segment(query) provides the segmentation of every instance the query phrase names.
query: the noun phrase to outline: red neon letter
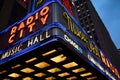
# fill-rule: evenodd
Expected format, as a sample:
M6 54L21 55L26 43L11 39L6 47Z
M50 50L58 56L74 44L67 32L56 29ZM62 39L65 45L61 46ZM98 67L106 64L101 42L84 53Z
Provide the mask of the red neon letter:
M21 22L19 26L18 30L20 30L25 27L24 22Z
M12 29L10 34L16 33L17 27L18 26L14 26Z
M32 22L34 18L35 17L31 16L27 19L26 25L29 25L31 22L32 24Z
M15 39L11 39L16 35L14 34L12 35L11 35L8 41L8 43L12 43L14 40Z
M48 13L43 19L43 17L40 19L43 25L46 24L46 21L48 17Z
M38 12L36 12L35 16L35 20L39 19L38 18Z
M40 19L43 25L45 24L48 17L48 14L47 14L49 10L49 7L47 6L43 8L40 12L40 16L42 16Z
M20 34L19 37L21 38L23 35L23 29L25 26L24 22L21 22L19 26L18 30L20 30Z
M101 51L100 54L103 64L104 63L106 66L106 61L105 57Z
M28 27L29 29L30 27L29 32L31 32L33 31L33 26L35 25L35 22L31 23Z
M43 16L47 14L49 10L49 7L47 6L45 7L40 11L40 15Z

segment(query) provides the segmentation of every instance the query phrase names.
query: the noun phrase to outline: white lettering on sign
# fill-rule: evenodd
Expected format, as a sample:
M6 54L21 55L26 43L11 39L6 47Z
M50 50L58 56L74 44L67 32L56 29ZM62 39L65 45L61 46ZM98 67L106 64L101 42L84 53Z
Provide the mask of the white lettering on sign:
M13 47L12 48L8 50L4 53L1 55L0 56L0 60L7 58L17 53L18 52L19 52L24 49L29 47L39 42L43 41L47 38L51 37L50 32L48 31L46 31L42 33L35 36L29 40L18 45Z
M39 35L35 35L37 36L29 40L28 41L27 47L28 47L39 42L43 41L45 39L50 37L50 33L47 31L46 30L45 35L41 34Z
M109 73L105 68L100 65L101 64L97 62L92 56L88 54L88 59L94 64L103 72L113 80L117 80L112 76L113 75Z
M22 44L19 45L14 47L4 53L0 58L0 60L1 60L10 56L22 50L22 48L21 50Z
M71 39L66 35L64 35L65 40L67 41L77 49L79 50L79 46Z

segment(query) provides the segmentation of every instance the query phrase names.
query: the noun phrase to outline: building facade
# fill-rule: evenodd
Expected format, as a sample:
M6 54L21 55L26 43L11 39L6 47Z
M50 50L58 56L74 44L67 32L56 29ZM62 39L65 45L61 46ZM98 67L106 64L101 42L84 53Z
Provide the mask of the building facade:
M8 15L3 9L4 8L6 8L7 0L5 0L3 6L1 9L1 14L5 13L8 17L2 20L1 18L1 23L3 20L3 27L2 29L6 28L0 32L0 41L3 43L0 43L0 79L5 80L38 80L63 80L61 79L70 80L103 80L101 79L110 80L115 80L120 79L120 74L118 69L111 60L111 58L105 54L101 47L92 39L90 38L94 37L87 34L85 30L86 30L83 26L81 22L77 22L80 18L77 17L76 8L78 12L80 10L74 6L79 4L74 3L70 0L28 0L30 1L24 0L13 0L13 2L9 3L10 10Z
M119 61L120 54L119 56L117 49L112 40L108 32L100 18L92 4L90 0L75 0L75 2L76 8L78 13L79 21L81 25L88 34L89 35L91 39L93 39L100 49L102 49L102 50L111 60L115 65L120 66L120 63L119 63L115 61ZM119 66L118 69L120 68ZM114 55L114 59L113 57Z

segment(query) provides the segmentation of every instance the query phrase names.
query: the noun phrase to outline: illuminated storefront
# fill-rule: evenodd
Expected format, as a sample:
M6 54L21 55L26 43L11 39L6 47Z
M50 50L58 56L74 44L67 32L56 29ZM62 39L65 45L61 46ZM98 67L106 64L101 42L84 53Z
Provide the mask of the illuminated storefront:
M115 80L119 78L120 78L119 72L118 71L113 65L96 45L87 35L81 27L77 22L74 17L75 17L70 8L65 8L64 6L65 2L62 3L58 0L59 1L53 0L45 3L44 1L44 5L35 11L31 13L22 20L19 22L17 22L5 30L0 33L1 35L0 40L4 39L3 43L0 44L0 73L1 79L6 80L20 79L25 80L39 79L44 80L64 79L71 80L78 80L80 79L91 80L98 79L96 80L107 79L111 79ZM102 64L106 62L106 65ZM109 71L112 69L114 71ZM68 12L71 11L70 13Z

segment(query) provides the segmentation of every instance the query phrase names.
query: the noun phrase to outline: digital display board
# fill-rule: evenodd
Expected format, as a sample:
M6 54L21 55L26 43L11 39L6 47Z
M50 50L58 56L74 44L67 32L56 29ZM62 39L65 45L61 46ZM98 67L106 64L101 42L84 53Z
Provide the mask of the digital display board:
M30 14L22 20L21 21L14 24L6 30L1 33L0 34L0 41L1 39L3 43L0 43L0 50L4 51L2 52L0 55L1 60L2 60L14 55L18 55L15 53L18 53L27 49L38 44L39 42L39 44L46 39L56 35L56 31L48 32L50 31L48 29L53 27L54 26L53 25L58 27L62 26L62 29L66 31L65 32L72 36L74 36L74 38L72 39L68 36L67 35L63 35L64 39L77 49L79 52L80 48L86 49L84 50L88 51L88 55L90 52L90 55L94 55L97 57L92 57L96 59L97 58L96 62L101 61L105 64L107 68L109 68L119 79L120 77L120 75L118 71L113 65L102 52L95 44L87 35L78 24L76 20L72 17L70 13L67 13L66 9L62 8L59 3L49 3L49 6L48 4L39 9L34 12ZM91 62L95 64L91 58L90 56L86 55L86 56ZM18 42L19 44L14 45L14 43L16 43ZM76 39L77 41L77 43L73 40ZM41 31L41 33L39 34L37 33ZM48 31L44 31L44 30L48 30ZM6 49L5 51L2 50ZM5 45L3 44L6 43ZM51 24L52 26L50 26ZM55 35L52 35L53 34ZM6 48L7 46L7 49Z

